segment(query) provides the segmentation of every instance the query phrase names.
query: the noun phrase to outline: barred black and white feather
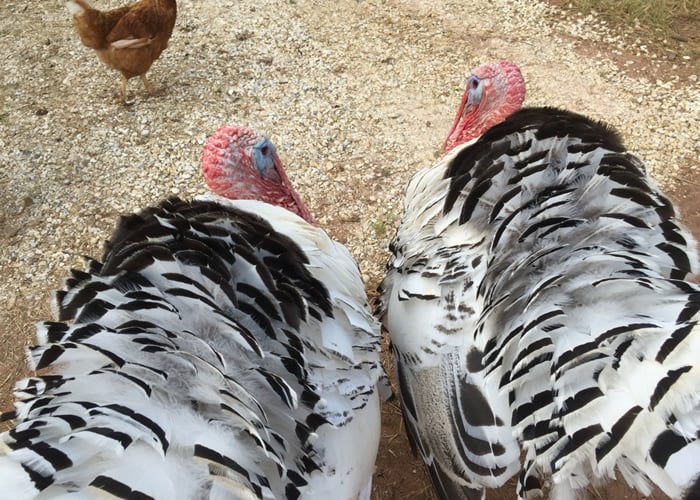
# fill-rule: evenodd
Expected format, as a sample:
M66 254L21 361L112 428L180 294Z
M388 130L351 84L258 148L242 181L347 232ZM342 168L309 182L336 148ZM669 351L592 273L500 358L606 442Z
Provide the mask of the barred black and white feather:
M0 443L0 484L4 498L90 498L98 496L131 499L255 498L368 498L380 431L378 381L384 377L378 354L378 326L370 314L359 270L346 248L287 210L255 201L231 201L212 195L188 202L175 198L122 219L108 243L102 262L91 260L88 271L75 271L55 298L57 321L38 324L39 345L29 351L30 364L39 374L17 383L16 396L15 427L2 435Z
M608 127L576 114L551 108L531 108L518 111L474 141L457 148L435 165L416 174L408 186L404 215L394 241L380 304L383 321L391 336L409 436L430 468L434 485L442 499L483 498L483 487L498 487L520 470L519 498L541 495L544 479L551 479L551 498L574 499L581 488L619 476L646 495L654 484L672 498L700 498L700 288L686 279L697 269L696 243L680 224L674 207L649 177L642 162L624 148L619 136Z

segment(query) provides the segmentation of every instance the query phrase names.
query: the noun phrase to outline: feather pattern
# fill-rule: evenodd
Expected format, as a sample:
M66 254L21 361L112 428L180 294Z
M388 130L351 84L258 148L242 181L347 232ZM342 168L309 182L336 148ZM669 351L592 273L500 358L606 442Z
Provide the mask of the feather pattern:
M616 471L631 485L648 495L652 482L671 497L696 498L700 493L700 373L696 355L700 350L700 288L685 280L697 270L696 243L678 222L673 205L647 176L643 163L625 149L617 133L606 126L570 112L549 108L530 108L519 111L475 140L454 149L435 165L415 175L407 190L405 212L392 246L393 255L381 291L380 312L392 339L409 436L430 468L434 484L442 498L482 498L484 487L499 486L520 470L518 497L527 498L541 494L543 477L552 476L552 499L570 499L585 485L615 477Z
M88 271L74 271L63 290L55 294L57 321L38 324L38 345L29 350L29 362L40 373L16 384L16 410L3 418L17 418L17 425L0 439L0 482L11 498L48 498L63 494L88 499L97 494L123 498L368 498L379 435L379 380L385 378L378 357L379 329L371 315L358 268L346 248L287 210L255 201L231 201L211 195L189 202L173 198L121 220L106 247L102 261L90 261Z

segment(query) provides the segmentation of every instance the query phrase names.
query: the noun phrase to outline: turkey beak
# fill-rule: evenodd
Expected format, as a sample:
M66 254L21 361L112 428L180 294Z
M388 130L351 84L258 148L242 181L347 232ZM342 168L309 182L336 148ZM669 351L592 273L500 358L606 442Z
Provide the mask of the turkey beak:
M460 121L463 120L468 113L471 112L472 107L472 103L468 100L465 105L462 108L462 110L459 119Z

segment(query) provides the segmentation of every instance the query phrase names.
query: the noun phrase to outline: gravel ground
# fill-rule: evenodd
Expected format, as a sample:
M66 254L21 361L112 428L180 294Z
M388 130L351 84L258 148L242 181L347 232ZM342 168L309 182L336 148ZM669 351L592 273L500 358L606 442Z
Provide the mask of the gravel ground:
M22 346L33 340L32 322L49 317L48 292L57 287L68 266L82 267L81 254L97 255L117 216L174 194L189 197L206 191L197 167L206 136L222 124L247 124L267 132L278 147L293 183L322 226L351 249L361 266L371 293L381 279L388 243L399 217L404 188L412 172L434 160L455 112L468 70L490 59L511 59L522 67L528 86L527 104L561 106L605 120L621 130L630 148L646 159L652 175L665 187L694 176L700 144L700 95L697 59L646 46L633 32L615 32L594 16L568 16L548 5L531 0L338 1L182 0L171 45L148 73L152 82L164 88L163 96L148 97L140 81L133 79L127 88L132 105L124 108L117 99L118 74L102 65L91 50L81 45L62 1L4 0L0 6L0 90L0 304L0 408L8 409L10 386L23 371ZM376 488L377 498L426 498L430 494L420 468L408 456L396 406L389 406ZM391 472L397 461L409 469L413 482ZM94 0L95 7L112 8L121 1Z

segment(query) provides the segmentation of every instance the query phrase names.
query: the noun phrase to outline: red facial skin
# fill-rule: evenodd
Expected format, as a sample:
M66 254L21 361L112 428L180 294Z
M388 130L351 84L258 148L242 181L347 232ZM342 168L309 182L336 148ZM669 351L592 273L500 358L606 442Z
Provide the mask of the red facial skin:
M274 146L265 135L247 127L237 126L226 126L219 129L209 137L205 145L201 161L202 174L213 193L231 199L257 200L282 207L298 215L315 226L315 220L294 189L287 176Z
M521 108L525 95L525 86L523 77L518 67L509 61L493 61L480 66L474 70L468 79L466 88L452 126L443 144L443 150L446 154L455 147L478 137L490 128L506 119L509 115Z

